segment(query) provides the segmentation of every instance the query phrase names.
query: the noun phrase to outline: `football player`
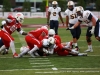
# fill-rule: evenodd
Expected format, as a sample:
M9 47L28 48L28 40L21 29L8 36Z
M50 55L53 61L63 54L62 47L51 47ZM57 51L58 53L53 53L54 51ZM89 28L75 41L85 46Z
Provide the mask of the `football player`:
M83 22L85 22L87 24L88 28L86 36L87 41L89 44L90 45L88 50L85 51L88 52L93 52L92 46L91 43L91 38L92 34L94 34L96 39L99 41L100 41L100 33L99 32L100 28L99 30L100 21L99 20L91 11L87 10L84 11L82 7L78 7L76 10L76 12L79 17L78 16L78 21L79 22L75 23L76 24L69 29L74 29L75 28L80 24Z
M28 34L24 32L21 27L22 24L24 19L24 15L21 13L16 13L16 15L15 16L9 15L8 16L6 20L2 21L2 26L3 24L1 31L0 32L0 36L4 44L0 49L0 52L5 49L11 47L12 53L13 53L13 57L18 57L18 54L16 52L14 43L14 39L11 35L16 29L20 34L24 35Z
M77 14L76 13L76 8L78 7L75 7L75 3L72 1L68 1L67 5L68 7L65 12L66 18L66 26L67 28L65 29L69 29L68 28L73 26L76 22L78 22ZM77 27L74 29L70 30L71 33L73 38L73 46L75 46L75 48L78 48L78 46L77 42L80 37L81 33L81 29L79 25L78 27Z
M33 53L38 50L40 50L38 49L42 47L42 45L41 40L46 36L48 35L48 28L46 27L42 27L40 28L39 28L35 30L30 31L27 35L26 34L25 40L30 49L30 51L28 53L33 57L35 57ZM39 38L42 37L42 39Z
M38 49L38 50L33 52L34 57L39 56L44 56L46 51L47 54L47 48L53 44L54 42L55 41L51 39L53 38L48 38L50 39L44 39L41 41L42 47ZM20 54L17 56L21 57L30 51L30 50L29 46L22 46L20 49ZM36 45L33 44L35 48ZM32 54L31 56L33 57Z
M59 25L58 18L60 17L61 20L64 27L64 23L61 15L61 9L62 8L58 7L58 2L57 1L53 1L52 3L52 7L49 7L48 11L47 22L48 26L50 24L50 29L54 29L57 36L58 32L58 29ZM49 23L49 22L50 22L51 23Z

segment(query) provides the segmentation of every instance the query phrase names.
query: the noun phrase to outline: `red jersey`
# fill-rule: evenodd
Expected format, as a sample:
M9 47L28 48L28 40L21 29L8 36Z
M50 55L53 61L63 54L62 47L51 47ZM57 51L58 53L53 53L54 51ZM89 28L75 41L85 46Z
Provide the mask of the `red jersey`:
M48 35L48 30L43 28L38 28L38 29L30 31L29 34L30 35L38 39L38 41L40 37L46 37L44 36Z
M19 28L21 28L21 25L18 21L17 23L15 17L14 19L11 15L7 17L9 18L6 19L6 24L8 24L4 26L2 30L10 34L11 34L16 30Z

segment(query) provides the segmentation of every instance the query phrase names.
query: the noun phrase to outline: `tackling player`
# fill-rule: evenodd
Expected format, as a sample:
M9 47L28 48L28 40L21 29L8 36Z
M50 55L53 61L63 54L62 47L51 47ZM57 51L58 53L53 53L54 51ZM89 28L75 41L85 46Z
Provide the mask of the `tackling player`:
M21 29L21 25L22 25L24 19L24 15L21 13L16 13L15 17L11 15L8 16L6 20L2 21L2 26L3 24L2 29L1 31L0 29L0 36L4 44L0 49L0 52L5 49L11 47L12 53L13 53L13 57L18 57L18 54L16 52L14 43L14 39L11 35L16 29L20 34L24 35L28 34L26 33Z
M57 1L53 1L52 3L53 7L49 7L48 11L47 24L49 25L50 24L50 29L54 29L57 36L58 32L58 29L59 25L58 18L60 17L61 20L64 27L64 23L61 15L61 8L57 6L58 4L58 2ZM49 22L50 19L50 23Z
M35 30L30 31L27 35L26 34L25 40L30 49L30 51L28 53L33 57L35 57L33 53L38 50L40 50L38 49L42 47L42 45L41 40L46 36L48 35L48 29L45 25L45 27L42 27ZM42 39L39 38L42 37Z

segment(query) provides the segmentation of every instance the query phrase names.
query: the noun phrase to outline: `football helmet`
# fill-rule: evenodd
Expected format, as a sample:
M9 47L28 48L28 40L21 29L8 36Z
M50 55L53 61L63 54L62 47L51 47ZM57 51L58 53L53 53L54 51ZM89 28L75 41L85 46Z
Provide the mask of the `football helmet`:
M42 26L41 28L48 30L47 26Z
M48 40L49 44L54 44L55 43L55 39L53 37L49 37Z
M24 17L25 16L21 13L16 13L15 16L16 20L20 23L23 23Z
M58 2L57 1L53 1L52 4L54 8L56 8L58 4Z
M54 29L50 29L48 32L49 36L54 36L55 34L55 33Z
M59 3L57 1L53 1L52 4L53 5L57 5Z
M73 10L75 5L73 1L68 1L67 5L69 10Z
M76 12L79 12L79 10L82 14L84 10L82 6L78 6L76 9Z
M76 9L76 12L78 16L81 16L84 11L83 7L82 6L78 6Z
M44 39L43 38L42 43L44 47L48 47L49 43L48 39Z

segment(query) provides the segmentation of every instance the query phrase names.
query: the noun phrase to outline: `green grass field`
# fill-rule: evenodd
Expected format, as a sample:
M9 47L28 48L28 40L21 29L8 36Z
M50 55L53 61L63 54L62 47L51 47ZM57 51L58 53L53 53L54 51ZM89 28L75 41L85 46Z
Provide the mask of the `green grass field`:
M100 45L99 47L100 42L97 41L93 35L92 39L92 43L94 51L95 52L89 53L88 52L88 56L79 56L79 57L77 56L73 57L69 56L61 56L61 57L56 55L52 55L47 57L42 57L32 58L28 55L26 55L22 58L12 58L12 54L11 50L9 50L9 54L5 55L0 55L0 75L100 75ZM24 36L21 35L16 32L11 36L13 36L15 40L15 44L17 53L19 53L19 50L22 45L26 45L26 43L24 39ZM83 51L87 49L87 44L85 39L85 35L86 31L87 28L82 28L82 31L81 36L78 42L78 44L80 48L80 52L85 52ZM72 40L72 36L71 36L70 32L65 30L67 28L59 28L59 35L61 36L62 42L66 42ZM25 19L24 24L22 25L39 24L46 24L46 19L44 18L45 19L38 18L36 18L31 19ZM36 29L34 28L24 28L23 27L24 31L29 32L31 30ZM2 20L3 19L0 19L0 23Z

